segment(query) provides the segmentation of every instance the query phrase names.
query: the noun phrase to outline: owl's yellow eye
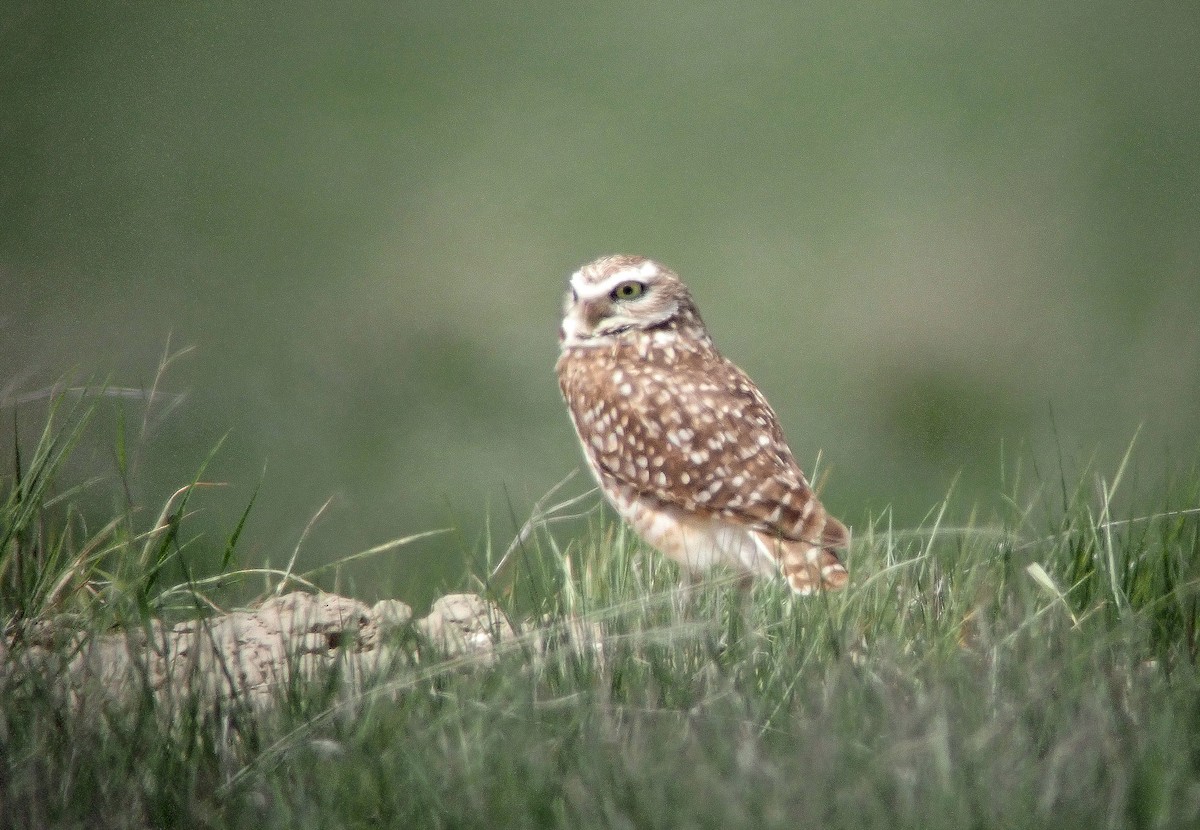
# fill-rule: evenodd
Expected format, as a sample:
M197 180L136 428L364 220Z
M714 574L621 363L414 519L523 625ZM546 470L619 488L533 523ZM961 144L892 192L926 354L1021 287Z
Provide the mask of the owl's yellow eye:
M646 287L643 283L635 281L626 281L617 285L610 295L613 300L631 300L640 297L644 292Z

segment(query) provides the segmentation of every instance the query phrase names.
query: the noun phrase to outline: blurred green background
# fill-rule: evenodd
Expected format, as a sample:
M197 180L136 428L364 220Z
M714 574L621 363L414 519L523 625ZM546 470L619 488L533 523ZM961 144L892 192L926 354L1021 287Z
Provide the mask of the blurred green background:
M232 485L198 499L200 526L228 530L267 469L243 544L246 557L283 564L317 507L336 497L301 549L301 569L407 533L454 524L461 532L363 566L355 590L423 601L457 580L487 532L503 548L528 506L581 460L553 378L560 296L568 272L601 253L642 253L664 260L687 278L718 344L763 385L806 467L822 452L827 504L852 525L893 504L898 525L915 525L958 475L966 506L1001 489L1001 459L1030 458L1053 480L1059 453L1114 466L1141 422L1140 475L1152 479L1195 454L1200 404L1200 6L1187 2L636 3L6 3L0 13L0 353L3 429L11 433L15 397L70 376L148 387L165 344L196 347L167 373L163 388L190 395L142 444L132 485L137 498L154 505L186 481L222 434L230 435L205 478ZM37 404L22 404L18 414L35 428Z

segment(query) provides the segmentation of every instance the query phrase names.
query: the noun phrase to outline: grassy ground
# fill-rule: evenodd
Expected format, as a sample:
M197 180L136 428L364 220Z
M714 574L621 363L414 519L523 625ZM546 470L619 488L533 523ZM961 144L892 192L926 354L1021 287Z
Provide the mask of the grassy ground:
M883 516L857 520L849 591L798 601L777 585L762 585L745 597L720 579L680 597L674 571L618 527L599 522L570 544L536 521L509 559L508 579L483 587L523 617L546 615L544 629L578 616L599 624L605 636L594 646L531 636L500 648L493 662L423 656L418 664L402 661L365 691L350 689L335 673L322 682L282 688L277 706L265 712L242 702L138 694L119 700L97 688L67 695L62 677L15 668L37 619L63 614L88 631L140 624L177 606L180 596L221 598L210 583L168 587L159 577L187 557L180 521L186 514L186 489L160 511L117 510L108 526L85 528L68 506L72 489L53 479L87 410L61 414L3 483L0 534L0 596L8 643L0 686L0 822L6 827L622 827L1023 828L1194 827L1200 825L1200 634L1200 476L1163 492L1145 515L1113 515L1122 476L1085 475L1079 486L1045 488L1009 481L1013 497L951 528L954 501L934 509L924 527L899 532Z

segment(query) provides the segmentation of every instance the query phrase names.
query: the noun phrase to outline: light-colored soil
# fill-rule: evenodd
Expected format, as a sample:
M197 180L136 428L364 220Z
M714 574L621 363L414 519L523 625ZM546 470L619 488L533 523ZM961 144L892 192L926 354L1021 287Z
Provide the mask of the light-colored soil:
M437 599L426 617L414 620L411 608L398 600L384 600L370 607L356 600L332 594L294 592L275 597L254 608L167 627L157 622L148 628L98 636L74 632L64 622L43 622L24 633L25 643L19 648L0 643L0 673L32 668L62 678L74 693L99 686L113 692L150 688L160 694L200 693L260 702L268 700L281 685L300 678L312 678L336 666L353 682L420 661L421 647L450 655L473 655L485 660L494 658L497 647L518 637L517 628L496 605L474 594L450 594ZM17 665L7 658L20 654Z

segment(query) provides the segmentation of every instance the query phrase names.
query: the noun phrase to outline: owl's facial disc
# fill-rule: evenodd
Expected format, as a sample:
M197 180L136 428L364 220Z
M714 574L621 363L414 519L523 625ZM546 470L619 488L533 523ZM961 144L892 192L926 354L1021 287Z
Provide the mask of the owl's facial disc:
M646 260L641 263L620 268L609 273L596 274L585 267L571 276L560 337L565 345L595 345L595 340L616 335L626 330L651 328L669 320L678 310L678 300L669 289L668 280L653 261Z

